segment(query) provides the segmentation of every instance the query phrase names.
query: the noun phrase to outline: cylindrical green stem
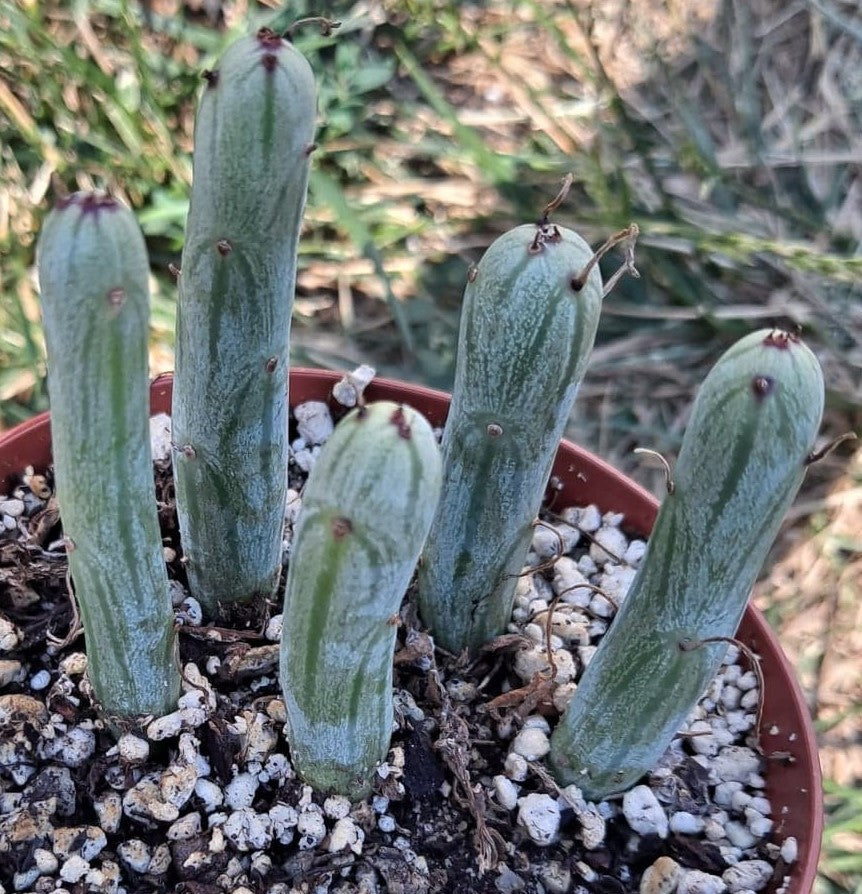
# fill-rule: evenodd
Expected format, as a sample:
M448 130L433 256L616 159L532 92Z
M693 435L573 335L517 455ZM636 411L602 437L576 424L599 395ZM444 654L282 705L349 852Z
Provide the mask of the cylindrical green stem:
M48 361L52 437L57 493L74 587L84 626L89 677L105 712L123 718L166 713L175 705L180 688L172 610L156 509L152 461L149 446L148 335L148 263L143 237L131 211L109 197L79 192L59 204L44 223L37 254Z
M589 799L598 799L630 787L657 762L715 675L728 646L719 639L734 636L754 583L785 514L800 486L822 415L824 395L822 374L816 358L794 335L764 329L742 339L723 355L701 386L673 473L673 492L666 496L631 590L580 681L571 704L552 737L551 762L562 784L576 783Z
M517 574L522 570L547 479L594 342L602 300L602 284L597 265L591 268L584 282L578 279L594 255L587 243L572 230L545 224L519 226L494 242L468 278L462 315L455 386L443 440L444 488L419 573L419 610L440 644L451 651L473 650L504 630L511 613Z
M280 668L287 714L286 732L294 765L303 778L317 789L359 798L369 792L375 765L385 758L392 730L392 656L401 602L413 572L439 496L441 468L439 450L428 422L413 409L382 401L354 411L341 421L318 457L305 488L291 556L285 599Z
M315 87L309 64L291 44L271 32L264 30L231 46L207 80L196 120L193 187L180 275L173 422L178 513L190 589L211 614L230 603L273 595L280 568L288 448L287 431L288 344L295 280L297 246L305 197L315 118Z

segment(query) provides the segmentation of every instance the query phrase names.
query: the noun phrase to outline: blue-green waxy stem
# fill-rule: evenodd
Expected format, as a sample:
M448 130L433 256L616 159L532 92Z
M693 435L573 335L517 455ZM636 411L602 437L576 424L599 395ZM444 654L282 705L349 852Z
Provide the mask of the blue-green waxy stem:
M497 239L469 275L464 300L453 398L443 438L444 488L419 571L419 611L440 645L451 651L474 650L504 630L511 613L517 574L522 571L547 479L593 345L602 301L602 284L597 265L592 267L583 283L578 278L594 254L586 242L572 230L545 224L519 226Z
M400 604L414 570L439 495L441 470L439 450L428 422L413 409L381 401L352 412L341 421L319 455L303 493L303 504L294 537L285 598L280 667L287 716L286 733L293 763L301 777L317 789L359 799L369 792L375 766L386 757L393 723L392 688L392 659Z
M148 332L149 309L147 254L143 238L132 211L108 196L78 192L59 203L47 219L39 240L37 254L48 362L52 441L57 492L73 584L83 623L88 657L88 672L96 695L107 715L126 720L167 713L175 707L180 688L173 617L157 516L152 461L149 445Z
M562 784L576 783L588 798L599 799L628 788L655 765L715 674L740 621L751 590L786 511L797 492L820 424L824 397L822 373L815 357L793 334L764 329L740 340L720 358L698 393L673 474L674 491L665 497L643 561L626 599L582 677L569 708L552 736L550 761Z
M228 49L215 71L208 73L196 120L193 187L180 275L173 416L178 514L190 589L211 614L235 602L272 597L280 571L287 460L288 341L295 282L297 246L305 200L315 118L315 86L309 65L299 52L280 37L264 29L255 36L239 40Z

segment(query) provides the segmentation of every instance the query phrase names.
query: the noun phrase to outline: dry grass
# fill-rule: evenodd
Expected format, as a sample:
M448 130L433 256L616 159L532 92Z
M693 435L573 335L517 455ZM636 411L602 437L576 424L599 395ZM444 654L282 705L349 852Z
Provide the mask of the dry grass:
M834 807L857 817L851 827L827 834L823 869L824 877L835 889L852 891L862 879L862 801L857 797L862 783L862 575L862 447L855 452L845 473L819 493L810 491L795 507L791 524L777 546L779 557L756 591L756 603L773 623L800 679L818 729L821 762Z

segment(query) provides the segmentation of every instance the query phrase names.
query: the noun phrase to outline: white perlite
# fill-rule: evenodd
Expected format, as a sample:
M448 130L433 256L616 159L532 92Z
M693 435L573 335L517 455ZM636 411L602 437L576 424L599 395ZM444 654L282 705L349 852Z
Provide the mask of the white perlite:
M547 734L543 730L534 728L524 728L514 739L511 750L515 753L521 755L526 761L538 761L550 751L550 744Z
M320 812L309 809L304 811L299 815L296 826L296 831L299 836L299 847L303 850L311 849L319 844L326 835L326 830L324 818Z
M205 813L209 814L213 812L222 805L224 798L223 790L220 786L208 779L200 778L195 783L194 793L201 799Z
M41 875L48 875L56 871L59 865L59 861L56 855L51 851L45 848L36 848L33 853L33 858L35 866Z
M531 548L540 559L546 559L567 553L576 546L580 538L580 532L570 524L549 524L544 522L540 524L536 524L534 529Z
M225 805L234 810L251 806L258 788L258 780L249 773L239 773L232 779L225 789Z
M527 777L528 767L526 759L522 756L511 751L505 759L504 768L507 777L516 782L524 781Z
M179 841L191 839L200 834L201 830L201 821L200 814L195 811L182 817L175 822L167 829L166 836L170 841Z
M348 816L351 806L350 801L347 797L339 795L334 795L324 799L323 811L326 816L332 819L339 820Z
M376 374L376 370L371 366L363 364L347 374L333 386L332 395L335 400L344 406L351 408L355 406L367 386L372 380Z
M26 675L26 671L21 662L13 659L0 659L0 688L4 688L13 683L22 680ZM33 684L33 680L39 675L34 675L30 682L31 689L38 692L38 688L45 688L44 686L36 688ZM50 675L48 675L48 682L50 682Z
M592 533L598 530L602 522L602 516L596 505L590 504L589 506L577 509L571 516L570 520L577 524L579 529L587 533Z
M705 821L703 817L694 815L685 811L678 811L671 816L669 824L670 830L677 834L696 835L701 833L704 829Z
M748 860L740 862L724 871L721 877L732 894L746 890L759 891L765 887L771 877L773 869L768 862L761 860Z
M179 816L179 810L176 805L168 803L163 800L159 784L162 775L158 773L150 773L145 776L133 787L126 792L123 798L124 813L132 819L143 820L153 820L165 822L174 822Z
M64 860L77 854L88 862L95 858L107 845L107 839L104 831L96 826L56 827L53 832L53 851L56 856Z
M592 586L586 576L582 573L574 559L564 555L554 565L552 586L555 595L559 596L562 602L584 608L588 606L592 595Z
M333 430L333 421L327 404L320 401L308 401L294 406L293 411L300 437L304 440L307 445L320 445L328 439Z
M142 763L148 759L150 751L150 747L147 741L132 734L124 734L119 739L116 747L121 759L131 764Z
M101 828L108 834L114 834L118 829L123 815L122 799L119 793L111 791L106 793L103 797L95 800L94 805L95 811Z
M534 793L518 799L518 809L517 822L526 829L527 833L533 842L541 846L547 846L554 842L558 834L561 820L560 808L556 800L545 794Z
M167 461L172 455L172 430L171 417L164 413L158 413L149 418L150 443L153 461L157 463Z
M264 634L265 638L271 642L279 642L281 637L283 622L283 614L279 613L279 614L272 616L267 623Z
M508 777L502 775L498 775L493 778L494 788L498 803L505 809L510 811L514 809L517 805L520 787L514 784Z
M49 685L51 681L50 673L46 670L43 669L33 675L30 681L30 688L34 691L41 691ZM11 662L15 664L19 662ZM11 682L10 678L7 682Z
M728 746L721 749L718 754L709 764L710 769L716 780L746 782L750 781L751 776L758 773L761 763L760 757L750 748L743 746Z
M62 880L73 884L79 881L90 869L89 862L79 855L74 855L66 860L60 869L59 875Z
M80 726L74 726L65 734L52 739L41 739L39 745L39 753L41 758L45 760L55 760L67 767L76 768L82 766L93 755L96 745L96 739L93 730Z
M139 839L130 839L120 843L117 847L117 855L129 868L138 873L145 873L149 866L151 858L151 852L149 847L146 843Z
M283 845L289 845L293 840L298 820L298 814L296 809L290 805L282 804L276 804L270 809L268 814L272 824L273 835L278 842Z
M723 894L726 890L726 886L722 878L699 870L689 870L684 874L677 887L677 894Z
M529 682L535 674L540 672L544 673L549 667L546 649L542 646L537 645L532 647L520 650L515 657L514 664L514 670L524 682ZM557 649L554 653L554 659L556 670L555 682L560 684L571 681L574 677L576 672L575 661L571 653L563 649Z
M241 852L267 849L272 840L272 822L267 814L259 814L249 807L243 807L230 814L222 827L226 838Z
M757 841L757 837L752 834L743 824L736 821L729 821L723 824L725 838L735 847L744 849L753 847Z
M0 499L0 515L6 516L14 519L19 517L24 514L25 506L24 501L17 498Z
M609 563L618 564L628 547L628 540L618 527L608 527L604 526L595 532L589 551L590 558L598 565Z
M576 785L568 785L560 793L562 802L573 810L579 827L575 834L587 850L592 850L598 847L604 842L606 834L606 822L597 805L584 799L582 792Z
M332 853L348 849L357 855L361 855L364 841L364 833L361 828L357 826L353 820L348 817L344 817L337 820L331 833L328 847L328 851Z
M635 539L630 542L622 558L626 564L634 567L638 566L646 552L647 543L643 540Z
M146 729L146 736L152 741L159 741L177 736L181 730L183 725L182 717L179 711L175 711L156 719Z
M785 839L782 844L780 850L780 856L788 864L795 862L798 854L798 846L796 838L792 836Z
M661 838L666 838L669 831L669 824L667 816L652 790L647 785L638 785L624 794L622 805L623 814L630 827L641 835L657 835Z

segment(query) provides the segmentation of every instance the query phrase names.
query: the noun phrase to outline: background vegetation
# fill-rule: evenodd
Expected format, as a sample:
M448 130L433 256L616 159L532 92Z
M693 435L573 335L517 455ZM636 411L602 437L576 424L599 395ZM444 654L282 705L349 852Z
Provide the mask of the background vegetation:
M660 473L634 461L633 446L674 454L694 390L711 362L740 334L765 324L799 327L824 364L829 389L824 441L862 423L862 16L857 3L838 0L535 0L387 0L288 5L244 0L0 0L0 425L10 425L46 407L44 358L33 264L35 234L51 203L52 179L68 188L107 187L133 205L148 238L153 268L152 372L171 369L175 288L166 266L179 262L190 181L193 115L200 75L230 39L266 23L280 28L305 15L324 14L343 22L331 39L308 27L296 37L319 79L319 145L310 188L294 322L294 362L343 368L369 361L383 373L445 387L451 383L460 300L468 264L505 228L534 218L568 171L576 186L558 217L595 243L632 220L640 224L639 280L625 279L608 299L594 359L572 420L571 435L656 490ZM862 891L862 684L858 667L862 650L862 452L847 444L813 471L757 595L799 667L822 734L830 813L821 880L823 891Z

